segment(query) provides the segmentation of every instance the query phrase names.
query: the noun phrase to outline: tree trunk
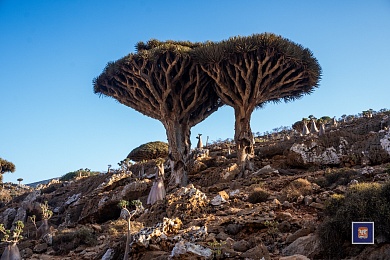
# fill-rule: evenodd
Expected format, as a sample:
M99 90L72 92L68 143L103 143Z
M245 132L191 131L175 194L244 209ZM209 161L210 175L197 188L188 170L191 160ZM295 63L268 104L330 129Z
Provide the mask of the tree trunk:
M49 233L50 229L49 225L48 224L48 219L42 219L42 223L40 227L38 228L37 233L37 237L40 238L41 238L48 233Z
M253 136L250 125L250 121L252 110L249 111L238 108L235 108L235 139L237 154L237 162L239 166L241 171L240 175L242 175L246 169L250 169L249 161L249 157L253 157L254 153Z
M19 260L23 259L21 258L19 250L16 243L8 244L3 253L1 257L1 260Z
M127 219L128 228L127 229L127 234L125 250L124 257L123 259L126 260L130 259L129 258L129 251L130 247L129 246L130 242L131 230L131 217L130 215Z
M172 120L167 120L164 124L166 131L168 139L169 149L169 158L171 161L171 177L170 184L186 186L188 182L187 171L187 163L189 158L191 142L190 141L190 127L187 121L179 123L178 121Z

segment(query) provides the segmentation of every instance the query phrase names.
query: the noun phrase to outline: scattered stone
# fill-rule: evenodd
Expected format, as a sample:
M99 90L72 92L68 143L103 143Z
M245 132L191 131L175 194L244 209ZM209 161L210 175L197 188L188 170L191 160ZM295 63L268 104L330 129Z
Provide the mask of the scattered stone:
M249 250L242 254L241 253L241 258L245 259L262 260L271 260L268 249L266 248L264 244L261 244Z
M225 231L227 234L234 235L238 234L242 229L242 225L236 224L230 224L225 227Z
M304 205L308 206L309 205L313 202L313 197L308 195L306 197L305 195L303 202L304 200Z
M46 243L42 243L37 245L33 248L33 252L35 253L39 253L38 254L46 252L48 248L48 245Z
M305 197L302 195L301 195L297 197L297 202L298 204L302 204L304 200Z
M321 203L313 202L308 206L313 207L317 209L323 210L325 207L325 205Z
M210 202L211 205L216 206L220 206L222 204L228 202L219 194L215 196Z
M294 255L290 256L287 256L279 258L279 260L311 260L305 256L297 254Z
M273 168L269 165L267 165L265 166L256 172L252 174L255 175L263 175L271 173L278 174L279 172L278 170Z
M293 206L293 204L287 201L284 201L282 205L284 208L292 208Z
M234 243L233 244L233 248L235 251L242 252L246 252L250 247L249 243L245 240L241 240L239 241L238 241Z
M183 258L188 257L192 255L203 257L207 259L211 257L212 255L212 250L209 248L204 247L193 243L182 241L178 241L180 242L177 242L172 250L170 257L178 257Z
M3 223L5 228L8 229L10 229L17 213L17 210L14 208L7 208L0 217L0 223Z
M26 248L20 251L21 258L22 257L24 259L29 259L33 254L33 250L29 248Z
M275 220L282 220L280 221L287 220L291 220L292 218L292 217L291 213L287 212L278 212L276 215Z
M284 232L282 233L289 232L291 228L291 225L289 221L284 221L280 223L279 222L278 227L279 231Z
M291 243L298 239L298 238L309 235L311 232L312 234L312 230L308 228L302 228L298 230L297 231L290 235L286 238L286 243L290 244Z
M319 240L317 236L313 234L309 234L309 235L301 237L297 239L283 250L283 255L287 256L291 256L297 254L305 255L306 256L310 258L317 254L320 249Z
M79 194L74 194L66 200L64 204L67 206L68 206L77 201L80 199L81 193L77 193Z
M343 194L347 191L347 187L346 187L342 185L338 185L337 187L333 189L334 192L339 194Z
M229 236L224 232L222 230L221 232L217 234L216 239L220 241L224 241L228 239Z
M115 251L113 249L109 248L102 257L101 260L112 260L114 256Z
M239 189L235 189L235 190L229 192L229 197L232 198L238 197L237 196L240 192L240 190Z
M282 206L282 205L278 199L273 199L270 205L270 207L274 209L279 208Z
M357 256L352 259L356 260L387 260L389 259L390 251L390 244L383 244L385 245L377 246L371 246L367 247Z

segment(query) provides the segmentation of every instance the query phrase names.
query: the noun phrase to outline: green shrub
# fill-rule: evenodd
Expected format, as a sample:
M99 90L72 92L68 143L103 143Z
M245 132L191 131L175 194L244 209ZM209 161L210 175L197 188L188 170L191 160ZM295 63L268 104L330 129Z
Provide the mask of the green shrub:
M67 229L60 231L57 235L53 237L53 247L55 251L59 254L63 254L68 253L76 248L81 245L93 246L97 245L97 240L96 235L92 229L87 227L82 227L77 230L73 230Z
M312 193L312 187L311 183L308 180L300 178L295 180L294 180L287 185L282 191L287 200L292 201L299 197L299 196L304 195L302 196L308 195Z
M100 173L95 171L91 171L88 169L79 169L79 170L71 172L69 172L61 177L60 178L59 180L62 181L68 181L76 178L77 177L85 177L92 176L100 174Z
M249 195L248 200L249 202L253 204L259 203L267 201L267 197L268 198L270 194L266 191L260 188L257 188Z
M325 174L323 177L319 178L315 181L318 185L324 188L324 187L328 187L334 184L337 186L338 185L346 185L352 180L358 177L359 173L355 171L350 169L341 169L341 170L325 172Z
M383 185L376 183L359 183L350 187L343 197L339 195L333 196L327 204L324 213L326 217L324 221L317 230L324 253L333 258L344 257L340 248L345 242L351 242L351 230L352 222L367 221L375 223L375 237L382 237L390 242L390 182Z

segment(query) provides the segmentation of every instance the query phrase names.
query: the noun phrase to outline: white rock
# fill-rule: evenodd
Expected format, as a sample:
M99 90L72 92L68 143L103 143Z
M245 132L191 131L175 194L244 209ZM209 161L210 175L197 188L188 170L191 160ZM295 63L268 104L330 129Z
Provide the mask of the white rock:
M270 173L274 173L278 174L279 172L279 171L273 168L269 165L267 165L265 166L256 172L255 171L254 175L258 175Z
M380 140L381 145L384 150L390 155L390 129L389 129L386 135L381 139Z
M218 206L222 204L222 203L226 203L226 200L219 194L215 196L210 202L210 204L214 206Z
M69 205L79 200L81 195L81 193L77 193L79 194L73 194L72 196L68 197L65 203L65 205Z
M229 192L229 197L233 198L234 197L239 194L240 190L238 189L234 190Z
M108 249L107 250L104 255L103 255L101 260L112 260L114 255L114 250L110 248Z
M212 250L208 248L192 243L188 242L181 241L177 242L172 250L170 257L172 258L176 256L185 255L183 254L191 253L201 257L203 257L207 259L211 259L212 254Z

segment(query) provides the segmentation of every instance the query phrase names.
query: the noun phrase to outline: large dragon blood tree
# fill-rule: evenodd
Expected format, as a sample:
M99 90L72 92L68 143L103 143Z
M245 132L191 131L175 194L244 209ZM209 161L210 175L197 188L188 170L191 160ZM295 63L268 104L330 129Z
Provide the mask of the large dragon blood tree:
M182 186L187 184L187 163L190 152L190 129L216 111L222 104L212 87L213 81L193 60L189 52L200 44L196 43L172 41L161 42L157 40L151 40L146 43L141 42L136 45L137 51L107 65L101 75L94 79L94 92L109 96L149 117L159 120L165 126L169 147L169 157L171 161L172 173L171 181Z
M277 35L269 33L263 33L245 37L235 37L219 42L208 42L193 51L194 58L200 63L202 68L215 82L215 90L223 103L233 107L235 114L235 140L237 152L238 163L245 171L248 155L254 155L253 137L250 125L251 115L255 108L261 107L268 102L292 101L301 97L305 94L310 94L318 84L321 77L321 67L310 50Z

